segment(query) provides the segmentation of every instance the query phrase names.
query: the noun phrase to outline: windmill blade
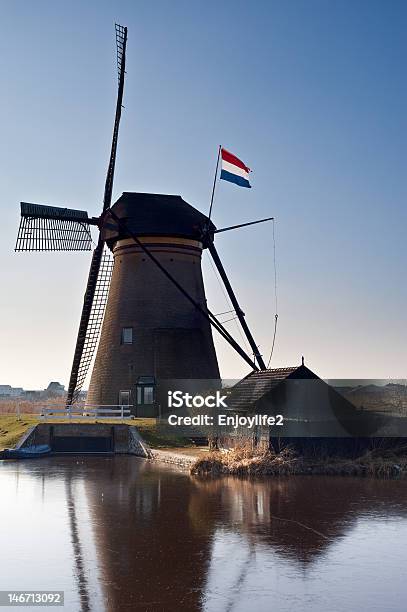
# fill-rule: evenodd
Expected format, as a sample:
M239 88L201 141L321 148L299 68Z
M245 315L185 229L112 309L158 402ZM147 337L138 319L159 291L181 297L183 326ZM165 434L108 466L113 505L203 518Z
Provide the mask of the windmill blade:
M86 251L91 250L91 241L90 224L96 224L95 220L89 218L86 211L55 207L21 202L21 218L16 242L15 251Z
M104 243L103 237L99 236L98 244L93 253L84 300L71 373L68 389L67 402L67 408L77 399L89 368L97 343L99 332L95 333L96 329L100 330L104 311L103 299L106 301L110 282L110 275L108 281L103 280L104 268L103 263ZM118 88L115 117L110 156L105 185L103 205L103 211L107 210L111 205L119 128L121 116L124 87L126 53L127 33L127 28L116 24L116 35L118 78ZM101 294L107 293L99 304L98 289L104 282L104 288Z
M111 204L116 157L117 151L118 135L121 116L124 88L126 57L127 33L127 28L115 23L116 35L117 58L118 80L118 92L116 106L115 118L109 164L106 178L103 205L103 211L107 210Z
M98 342L109 290L113 266L113 258L111 253L102 243L96 247L92 260L88 281L87 290L85 294L84 303L69 385L67 404L71 405L77 402L93 359Z
M118 87L120 87L120 82L122 73L125 69L125 56L127 37L127 28L116 23L115 26L116 36L117 58L118 80Z

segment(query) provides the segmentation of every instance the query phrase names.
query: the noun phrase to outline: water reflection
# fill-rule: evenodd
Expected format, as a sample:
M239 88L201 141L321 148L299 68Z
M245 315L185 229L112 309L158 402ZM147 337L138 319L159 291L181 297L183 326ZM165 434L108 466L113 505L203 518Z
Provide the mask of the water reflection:
M91 610L89 593L88 588L88 583L84 567L84 563L82 547L75 504L75 495L72 486L72 475L68 472L65 480L66 484L66 498L68 511L71 540L73 547L73 551L75 563L74 571L78 586L78 593L80 598L81 608L81 612L88 612Z
M211 498L216 498L216 512L212 517L215 522L237 526L247 538L273 547L274 552L299 563L309 564L317 555L321 554L337 539L349 533L358 518L384 515L388 517L395 516L407 518L407 488L405 482L370 480L334 477L317 477L312 476L262 481L246 481L228 477L222 480L194 482L201 494L193 496L191 513L195 516L202 512L208 519Z
M251 481L228 478L210 481L193 478L170 467L156 465L130 457L88 458L77 461L70 458L59 457L17 464L3 464L0 468L0 487L7 489L7 507L2 506L2 520L11 519L13 508L32 486L32 513L41 506L47 517L53 511L58 520L41 522L42 539L49 544L51 529L54 543L52 569L49 562L50 548L37 549L39 570L47 568L47 579L58 589L62 567L69 575L64 586L68 603L65 610L107 610L185 611L266 610L277 607L280 612L295 608L312 611L369 609L400 612L405 610L405 589L402 569L407 559L403 539L407 538L407 484L402 481L380 481L349 478L305 477ZM30 555L17 545L23 535L16 526L11 526L11 538L5 542L4 557L23 566L30 566ZM28 588L3 583L7 577L16 583L12 573L5 571L0 578L0 588Z
M170 469L155 468L142 461L123 460L111 463L108 483L102 471L86 485L86 489L95 518L95 535L102 564L101 579L110 610L131 610L137 606L145 610L174 609L199 610L210 555L212 527L209 523L202 531L191 519L189 508L191 498L197 491L189 478Z

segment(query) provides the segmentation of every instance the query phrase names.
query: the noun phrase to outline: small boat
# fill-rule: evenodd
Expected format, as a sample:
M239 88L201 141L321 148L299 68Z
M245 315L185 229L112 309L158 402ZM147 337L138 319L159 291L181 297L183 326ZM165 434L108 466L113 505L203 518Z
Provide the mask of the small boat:
M28 447L24 447L16 449L5 449L2 451L0 451L0 459L26 459L37 458L45 456L51 452L51 446L43 444L45 445L40 445Z

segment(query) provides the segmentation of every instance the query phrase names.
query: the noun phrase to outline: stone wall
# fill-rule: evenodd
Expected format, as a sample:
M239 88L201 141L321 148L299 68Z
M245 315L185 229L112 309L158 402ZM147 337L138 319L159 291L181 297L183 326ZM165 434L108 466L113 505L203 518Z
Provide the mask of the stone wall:
M198 457L194 456L190 456L170 451L164 451L156 449L150 449L150 458L155 461L166 463L178 466L178 467L189 470Z

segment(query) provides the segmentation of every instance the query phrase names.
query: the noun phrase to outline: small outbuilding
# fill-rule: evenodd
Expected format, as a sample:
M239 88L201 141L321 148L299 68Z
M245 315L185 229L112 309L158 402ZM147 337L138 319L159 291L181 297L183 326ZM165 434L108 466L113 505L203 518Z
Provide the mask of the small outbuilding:
M276 449L290 445L303 452L314 452L326 454L349 454L360 450L361 446L369 445L372 438L377 435L384 422L383 417L373 412L367 413L357 408L337 391L304 365L303 359L302 364L298 366L252 372L240 381L231 389L228 400L228 413L238 417L239 427L236 423L219 431L219 444L224 447L232 447L244 442ZM257 421L266 421L266 416L275 418L268 419L269 423L261 423L250 427L247 419L243 417L258 415Z

